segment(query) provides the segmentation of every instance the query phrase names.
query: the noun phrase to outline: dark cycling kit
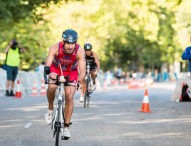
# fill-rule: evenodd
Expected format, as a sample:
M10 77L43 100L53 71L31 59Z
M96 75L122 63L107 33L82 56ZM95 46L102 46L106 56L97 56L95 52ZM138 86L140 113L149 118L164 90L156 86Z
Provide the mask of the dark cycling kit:
M95 59L93 55L93 52L91 50L91 55L89 56L85 55L87 56L85 57L87 62L89 62L90 67L90 71L98 69L97 68L97 64L95 63Z

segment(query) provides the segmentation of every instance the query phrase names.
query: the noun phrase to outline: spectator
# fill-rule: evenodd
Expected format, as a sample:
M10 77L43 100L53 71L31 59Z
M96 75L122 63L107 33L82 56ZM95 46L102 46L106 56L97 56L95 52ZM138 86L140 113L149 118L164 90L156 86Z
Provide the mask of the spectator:
M15 84L15 80L17 76L18 72L18 68L20 61L20 53L23 52L24 52L24 48L21 47L16 40L17 39L13 39L9 44L5 50L5 52L7 55L6 61L7 67L6 73L7 73L6 90L6 91L5 95L8 96L14 96L14 92L13 92ZM9 91L9 90L11 86L11 91Z
M184 60L188 60L189 62L189 70L191 74L191 46L188 46L184 51L182 55L182 59ZM191 41L191 35L190 37L190 43Z
M119 66L115 74L115 77L119 80L120 80L122 76L122 70Z
M38 67L38 71L43 72L44 72L45 62L43 60L40 65Z

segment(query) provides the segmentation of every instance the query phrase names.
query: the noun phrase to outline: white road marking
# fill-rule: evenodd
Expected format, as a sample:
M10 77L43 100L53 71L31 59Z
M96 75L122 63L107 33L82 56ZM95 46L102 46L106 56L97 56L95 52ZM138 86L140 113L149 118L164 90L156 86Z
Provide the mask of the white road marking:
M25 128L29 128L32 124L33 123L27 123L25 126Z

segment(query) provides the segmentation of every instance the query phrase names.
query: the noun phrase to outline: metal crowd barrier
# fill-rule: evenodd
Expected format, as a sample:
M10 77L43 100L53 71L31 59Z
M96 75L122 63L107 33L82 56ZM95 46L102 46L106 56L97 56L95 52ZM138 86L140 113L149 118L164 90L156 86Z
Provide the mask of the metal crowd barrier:
M33 89L34 85L37 89L38 94L39 94L41 89L42 83L44 80L43 76L43 72L37 71L39 72L32 72L19 71L17 77L15 81L15 86L14 91L16 92L18 84L17 86L18 79L20 83L20 85L19 83L20 89L23 95L27 95L32 94ZM4 94L6 89L6 71L1 68L0 69L0 93ZM99 75L98 74L97 81L97 89L101 89L101 86L103 86L103 78ZM44 86L47 88L47 85Z

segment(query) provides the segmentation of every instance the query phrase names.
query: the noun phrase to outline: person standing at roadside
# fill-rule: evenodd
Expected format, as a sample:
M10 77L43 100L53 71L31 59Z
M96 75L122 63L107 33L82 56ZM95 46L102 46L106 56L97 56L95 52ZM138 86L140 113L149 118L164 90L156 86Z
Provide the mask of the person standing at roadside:
M13 93L15 85L15 80L17 76L18 72L18 68L20 63L20 53L23 52L24 52L24 48L20 47L16 39L12 39L14 40L11 40L8 46L6 47L5 52L7 55L6 61L7 69L6 71L7 75L6 87L6 91L5 95L8 96L15 96L14 91ZM11 89L11 90L8 89L12 88Z
M184 51L182 55L182 60L188 60L189 61L189 65L190 77L191 80L191 46L188 46ZM191 35L190 37L190 43L191 41Z
M40 65L38 67L38 71L43 72L44 72L45 62L43 60Z

